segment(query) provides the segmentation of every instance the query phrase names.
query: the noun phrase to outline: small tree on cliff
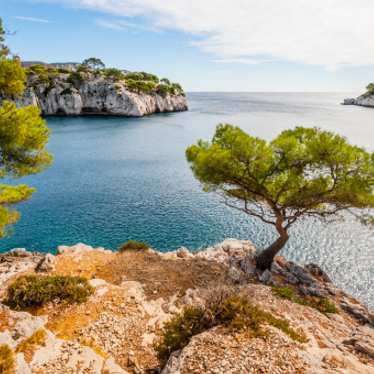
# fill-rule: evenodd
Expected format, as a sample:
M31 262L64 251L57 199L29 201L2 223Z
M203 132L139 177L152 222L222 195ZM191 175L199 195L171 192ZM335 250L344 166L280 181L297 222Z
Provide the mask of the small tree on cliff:
M4 43L4 37L5 33L0 19L0 178L19 177L38 172L50 164L52 159L51 155L46 151L45 146L48 140L49 130L45 123L40 117L39 110L35 107L17 108L13 102L6 100L2 101L1 97L16 97L22 94L24 89L25 73L18 58L9 58L9 52ZM30 198L34 190L28 186L23 184L15 186L0 184L0 237L5 236L7 226L16 222L19 217L19 213L10 207L15 204Z
M373 94L374 94L374 83L370 83L367 87L367 89L368 93Z
M223 196L226 204L275 227L279 235L275 242L257 256L257 268L264 270L270 267L275 256L283 247L289 239L289 229L301 217L314 217L328 220L345 211L353 213L356 217L367 221L372 219L371 210L374 206L374 154L367 153L364 149L351 145L341 136L315 128L297 128L283 132L271 142L250 136L239 128L227 124L218 126L211 143L200 141L187 149L186 155L195 176L203 185L205 190L215 192Z
M82 63L83 66L87 67L92 70L97 70L104 69L105 67L105 65L101 59L93 57L92 57L85 59Z

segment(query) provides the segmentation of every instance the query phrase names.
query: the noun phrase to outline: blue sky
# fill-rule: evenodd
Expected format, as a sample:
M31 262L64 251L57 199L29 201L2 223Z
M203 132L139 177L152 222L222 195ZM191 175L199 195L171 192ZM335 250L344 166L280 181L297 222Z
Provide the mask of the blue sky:
M374 24L370 15L374 14L374 0L359 0L360 6L356 2L336 0L285 0L281 2L274 0L204 0L67 0L0 0L0 14L7 28L16 34L7 38L11 49L25 60L40 60L48 62L75 61L79 62L90 56L100 57L107 65L137 71L147 71L179 81L188 91L346 91L361 92L370 81L374 81L374 37Z

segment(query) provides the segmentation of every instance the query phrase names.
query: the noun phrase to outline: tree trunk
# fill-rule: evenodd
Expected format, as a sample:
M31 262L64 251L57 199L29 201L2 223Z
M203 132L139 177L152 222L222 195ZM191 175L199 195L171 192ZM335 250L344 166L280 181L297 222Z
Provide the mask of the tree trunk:
M285 245L289 238L287 231L282 225L283 219L278 219L276 226L277 230L280 235L278 239L272 244L258 255L256 259L256 265L258 269L263 270L270 269L274 258L277 254Z

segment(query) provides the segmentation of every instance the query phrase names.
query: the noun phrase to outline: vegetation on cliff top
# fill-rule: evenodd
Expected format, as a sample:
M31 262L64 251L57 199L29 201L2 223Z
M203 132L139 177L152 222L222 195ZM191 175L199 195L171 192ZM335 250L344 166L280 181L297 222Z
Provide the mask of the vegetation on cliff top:
M93 293L93 289L89 284L86 278L81 277L61 276L44 276L30 275L28 276L22 276L16 279L7 289L7 297L4 303L14 310L25 310L29 308L40 307L49 302L55 301L68 304L84 302Z
M367 92L364 94L368 96L374 95L374 83L370 83L367 87L366 86Z
M298 342L303 343L307 342L307 338L303 333L292 329L287 321L276 317L272 314L263 310L259 307L253 304L247 297L233 294L223 297L219 289L218 291L211 295L204 306L189 306L165 324L161 339L154 346L161 364L165 364L173 352L184 348L191 341L192 337L217 326L223 326L231 330L236 331L247 330L254 337L264 337L268 335L267 331L264 328L265 325L270 325L282 331L292 339Z
M130 240L120 246L119 248L119 252L134 251L144 251L150 248L150 247L147 243L134 240Z
M4 100L0 106L0 178L15 178L37 173L50 165L52 158L45 148L49 138L49 130L45 122L41 119L39 110L35 107L26 107L18 109L13 102ZM25 73L18 56L10 56L9 51L5 44L5 32L0 18L0 97L16 97L23 94L25 83ZM23 184L15 186L0 184L0 237L6 236L8 226L15 223L19 218L19 213L11 208L11 206L30 198L35 189Z
M283 287L277 286L273 286L272 289L274 294L282 298L287 299L295 303L302 305L311 307L326 315L331 314L337 313L337 309L335 304L327 298L322 297L310 296L300 296L295 290L290 287L285 286Z
M165 78L159 79L156 75L144 72L127 72L114 68L106 68L104 63L98 58L91 57L85 60L73 71L60 68L56 68L38 64L29 66L26 70L26 73L29 78L29 82L34 86L43 83L49 86L53 85L53 81L58 77L61 77L77 89L84 81L94 77L102 77L110 81L123 83L129 91L140 93L157 93L164 96L168 94L175 95L185 95L182 87L177 83L173 83L169 80Z
M346 217L342 213L348 212L365 223L373 222L374 194L374 155L357 146L350 145L345 138L336 134L316 128L298 128L284 131L271 142L249 135L239 128L228 124L221 124L217 128L211 143L201 140L187 149L186 155L195 176L203 185L205 191L214 192L220 195L228 206L261 220L265 223L274 226L279 235L277 240L256 257L258 269L269 269L275 256L289 240L289 229L301 218L310 217L328 222L333 219Z

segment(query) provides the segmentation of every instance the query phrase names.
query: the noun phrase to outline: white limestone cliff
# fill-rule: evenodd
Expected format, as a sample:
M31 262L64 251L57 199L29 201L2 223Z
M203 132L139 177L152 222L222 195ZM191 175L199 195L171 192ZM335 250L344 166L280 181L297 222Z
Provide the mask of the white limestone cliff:
M139 117L155 113L168 112L175 112L188 110L187 101L185 95L181 93L173 95L168 93L163 94L155 92L148 93L140 92L136 92L128 90L124 81L116 82L101 76L90 75L82 82L78 84L69 83L68 78L68 74L62 74L54 78L52 82L44 83L34 82L29 80L23 97L16 100L18 106L34 105L39 107L43 115L61 115L65 116L86 115L111 115L118 116Z
M349 98L344 100L343 104L346 105L354 105L366 107L373 107L374 109L374 94L365 94L355 98Z

